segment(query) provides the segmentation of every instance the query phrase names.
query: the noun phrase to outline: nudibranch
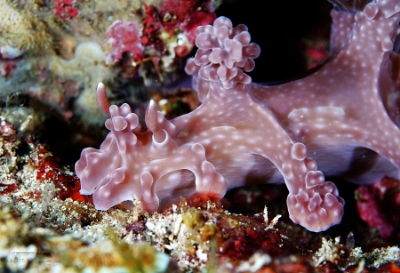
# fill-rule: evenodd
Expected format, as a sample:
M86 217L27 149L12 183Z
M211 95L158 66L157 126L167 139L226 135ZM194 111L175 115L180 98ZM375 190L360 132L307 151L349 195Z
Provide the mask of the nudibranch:
M391 50L399 34L400 2L396 0L377 0L366 5L363 11L352 13L333 10L332 47L333 54L327 63L314 73L302 79L279 85L269 86L254 84L246 73L255 68L253 59L259 56L260 48L250 41L250 35L245 25L233 26L228 18L220 17L211 25L198 27L196 42L198 49L194 58L189 59L185 70L193 78L193 88L197 91L202 104L192 112L169 121L158 111L155 102L151 101L145 116L146 127L139 124L139 120L126 103L121 106L109 105L103 84L99 84L97 95L100 108L110 116L105 125L111 131L99 149L85 148L75 167L81 182L81 194L92 195L96 209L105 210L121 202L138 198L144 208L150 211L159 209L181 196L189 196L199 193L223 197L228 189L245 185L284 181L289 191L287 202L290 217L293 221L312 231L322 231L340 222L343 214L344 201L340 196L334 183L325 180L325 176L341 176L356 183L371 183L386 175L397 177L400 166L400 111L400 88L399 57Z

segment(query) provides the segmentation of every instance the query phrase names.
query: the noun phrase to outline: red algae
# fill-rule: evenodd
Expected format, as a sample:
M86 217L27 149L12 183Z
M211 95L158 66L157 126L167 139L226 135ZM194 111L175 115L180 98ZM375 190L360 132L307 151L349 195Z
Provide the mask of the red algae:
M69 198L73 199L72 200L81 202L90 200L87 197L83 196L79 193L80 187L80 182L77 176L61 166L59 159L52 155L44 145L38 145L34 152L36 156L31 158L31 165L37 169L36 179L40 181L46 180L51 181L55 185L58 190L56 192L56 196L62 200Z
M0 183L0 193L1 195L5 195L9 194L18 190L18 186L15 183L11 184L6 184Z
M400 209L400 181L386 177L374 184L359 187L356 192L357 206L361 218L371 226L377 229L382 237L386 238L390 237L395 228L400 228L400 217L398 212Z
M55 14L58 18L62 20L71 19L75 18L79 13L78 9L72 5L77 1L75 0L55 0L55 6L54 10Z

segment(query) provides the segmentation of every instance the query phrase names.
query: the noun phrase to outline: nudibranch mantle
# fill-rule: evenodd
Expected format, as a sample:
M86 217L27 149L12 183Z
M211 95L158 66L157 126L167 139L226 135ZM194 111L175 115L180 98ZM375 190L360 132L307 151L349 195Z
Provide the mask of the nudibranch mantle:
M372 183L386 175L398 177L400 165L400 147L399 113L400 91L399 56L392 52L393 44L399 32L400 2L393 0L377 0L366 5L363 11L352 14L333 10L332 42L333 55L327 63L310 76L281 85L265 86L252 83L251 78L245 74L254 68L254 60L260 53L260 48L250 41L250 35L245 25L233 26L227 17L218 17L212 26L199 27L196 32L197 54L187 62L185 71L193 77L193 86L203 104L190 113L168 121L151 101L145 119L147 128L139 124L139 120L126 103L121 106L108 105L103 84L98 84L98 106L111 117L105 123L110 132L99 149L85 148L74 169L81 180L81 194L92 194L95 208L104 210L135 197L141 200L143 207L150 211L159 209L182 196L190 196L196 193L208 194L221 198L231 188L252 184L284 181L289 191L287 202L290 219L312 231L321 231L341 222L344 203L334 183L325 180L325 175L341 176L356 183Z

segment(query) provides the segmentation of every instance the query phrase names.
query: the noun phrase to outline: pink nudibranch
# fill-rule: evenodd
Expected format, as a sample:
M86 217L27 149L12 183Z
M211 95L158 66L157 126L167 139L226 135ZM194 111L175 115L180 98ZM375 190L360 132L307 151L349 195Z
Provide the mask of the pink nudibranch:
M81 158L76 164L76 172L81 180L81 194L92 194L96 209L105 210L121 202L138 198L146 210L156 210L181 196L190 196L196 193L208 193L221 197L231 188L258 183L285 182L289 191L287 202L290 218L311 231L321 231L341 222L344 203L334 183L325 180L325 176L336 175L357 183L371 183L387 175L398 177L400 165L399 95L400 75L394 74L393 62L400 62L400 57L390 51L399 32L400 4L394 0L377 0L365 6L364 10L351 14L336 10L332 10L332 47L335 53L323 67L305 78L275 86L255 85L246 73L254 68L254 60L260 53L260 48L250 41L250 35L246 26L240 25L234 28L230 20L224 17L218 17L212 25L197 28L196 44L199 48L194 58L188 60L185 71L193 77L193 88L197 91L202 104L192 112L169 121L158 111L154 102L150 102L145 119L148 130L141 129L138 119L127 104L108 106L104 85L98 85L98 106L111 117L105 123L110 132L99 149L87 148L83 150Z

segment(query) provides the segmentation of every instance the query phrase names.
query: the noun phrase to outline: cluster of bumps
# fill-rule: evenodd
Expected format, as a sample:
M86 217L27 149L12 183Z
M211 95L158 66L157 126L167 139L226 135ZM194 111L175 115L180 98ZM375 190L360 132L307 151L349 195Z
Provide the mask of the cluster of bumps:
M201 78L208 81L221 82L225 89L229 89L233 87L238 83L247 84L251 83L251 78L243 72L249 72L253 70L255 66L254 59L260 55L260 49L258 45L254 43L250 43L251 37L245 25L241 24L233 28L232 23L227 17L220 17L214 21L214 25L201 26L196 29L196 45L198 49L194 58L189 59L186 66L186 71L190 76L198 73Z

